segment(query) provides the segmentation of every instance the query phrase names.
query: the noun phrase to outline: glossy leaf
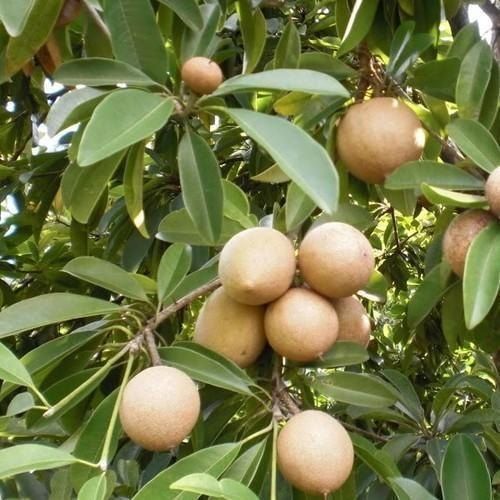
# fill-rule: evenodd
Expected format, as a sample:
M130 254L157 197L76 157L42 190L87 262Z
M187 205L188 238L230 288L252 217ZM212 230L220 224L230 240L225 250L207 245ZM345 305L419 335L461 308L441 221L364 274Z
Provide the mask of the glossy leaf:
M289 184L287 193L285 209L286 230L288 232L300 226L312 213L316 207L315 203L293 182Z
M488 204L486 198L483 196L463 193L434 187L423 183L421 187L422 192L429 201L434 204L441 204L445 206L452 207L477 208L485 208Z
M279 165L282 170L323 210L328 213L333 213L337 207L338 199L338 176L331 159L325 150L307 134L299 128L283 119L247 110L229 108L224 110L245 132L268 152Z
M452 102L455 102L455 93L456 83L460 69L460 59L453 57L453 58L431 61L425 63L418 66L412 71L413 75L409 82L423 92L437 98Z
M396 464L390 455L385 450L376 448L370 441L358 434L352 433L350 435L355 449L356 455L360 459L382 479L386 481L390 478L400 476L400 473Z
M203 26L203 19L198 4L196 0L158 0L177 14L186 25L192 30L200 30Z
M148 137L163 126L167 121L174 108L173 101L157 95L134 89L126 89L108 95L96 108L87 126L84 131L78 152L78 163L81 167L91 165L112 155Z
M8 34L12 37L18 36L22 33L27 21L31 10L35 4L35 0L18 0L15 2L0 2L0 20L4 26Z
M435 496L431 495L421 484L414 480L401 477L395 477L390 479L390 484L398 499L399 500L437 500Z
M90 479L85 483L81 489L78 494L77 500L106 500L106 496L107 484L105 472L100 475Z
M475 44L480 41L481 37L479 32L478 23L474 22L465 26L456 34L448 52L447 57L455 57L463 60L466 55Z
M215 44L216 40L215 38L219 20L221 13L219 5L215 4L204 4L199 7L203 22L202 28L193 31L189 30L184 30L182 38L181 50L182 62L194 56L199 56L210 57L215 50L216 46Z
M250 447L239 456L223 475L224 478L232 479L248 486L251 484L255 477L264 458L269 438L266 438Z
M192 254L191 247L185 244L175 243L168 248L163 255L160 261L157 274L158 294L158 301L163 302L168 296L172 294L186 276L191 266L192 258Z
M259 8L252 10L250 3L246 0L238 0L237 5L237 10L240 21L240 27L243 39L244 51L243 73L252 73L259 62L262 56L266 42L266 36L267 32L266 21L264 16Z
M223 191L224 195L224 216L239 223L246 228L257 226L256 218L250 214L250 206L249 201L244 191L235 184L226 180L222 180Z
M359 344L345 341L337 341L330 350L323 355L322 355L320 360L305 364L309 366L325 368L333 368L361 364L369 359L369 355L366 349Z
M96 298L68 293L50 293L23 300L10 306L0 312L0 338L5 337L55 323L59 323L75 319L101 315L116 312L122 309L118 305Z
M283 172L277 164L275 164L270 167L256 175L250 178L255 181L274 184L275 183L282 183L290 181L290 177Z
M491 129L499 112L499 108L498 104L500 96L500 67L498 62L493 59L490 80L483 99L479 120L486 128Z
M7 382L28 387L32 387L34 384L30 375L23 364L4 344L0 343L0 379Z
M295 25L292 21L289 21L285 27L278 43L274 57L274 68L297 68L299 64L299 60L301 51L301 46L300 35Z
M217 160L210 147L202 137L188 129L179 143L178 160L183 200L191 219L202 238L211 244L216 244L221 235L223 222L223 193L220 170Z
M496 223L492 223L475 237L467 252L463 282L464 311L467 328L471 329L478 325L487 315L494 303L500 289L500 226Z
M143 289L134 277L120 267L110 262L91 256L82 256L71 260L63 269L63 271L73 276L127 297L142 301L148 301L147 297Z

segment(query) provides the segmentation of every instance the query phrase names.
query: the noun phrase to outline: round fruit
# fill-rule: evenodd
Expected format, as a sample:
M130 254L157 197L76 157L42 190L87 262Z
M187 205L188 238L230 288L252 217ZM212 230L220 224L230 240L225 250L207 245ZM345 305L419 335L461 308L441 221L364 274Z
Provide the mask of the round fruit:
M182 79L189 88L196 93L201 95L213 93L223 81L223 74L217 63L205 57L192 57L183 64L181 72Z
M77 18L80 14L82 9L82 5L81 0L66 0L61 10L58 18L56 22L56 27L60 27L65 26L69 24Z
M494 216L488 212L480 209L472 209L464 212L454 218L446 230L443 239L442 247L444 260L447 261L451 268L457 275L462 276L464 271L466 256L471 243L475 236L492 221L495 220Z
M244 368L252 364L259 356L265 347L266 341L264 330L264 318L265 308L261 306L251 306L237 302L228 296L222 287L211 294L203 306L196 322L193 340L225 356Z
M387 176L404 163L413 160L418 160L422 153L425 142L425 134L419 120L413 111L400 101L394 98L384 97L377 97L361 103L352 105L341 120L338 127L336 140L338 155L349 171L356 177L368 183L383 183Z
M200 398L196 385L185 373L175 368L164 366L155 366L144 370L132 378L125 387L119 410L120 419L123 429L130 439L147 450L156 451L164 451L174 448L179 444L189 435L197 421L200 411Z
M237 234L228 241L220 254L219 267L219 276L227 294L237 301L249 305L260 305L273 301L285 293L291 285L296 271L295 253L292 243L281 233L271 228L258 227L245 230Z
M280 298L268 306L265 316L265 330L268 341L274 350L282 356L294 361L303 362L313 361L329 350L337 338L338 330L338 319L334 308L328 300L312 291L304 288L292 288Z
M375 262L372 248L366 237L359 231L348 224L333 222L323 224L313 229L306 235L299 248L299 268L306 283L317 292L331 298L347 297L361 289L367 284L374 269Z
M364 307L355 295L349 297L334 299L332 302L338 317L339 329L337 341L346 341L355 342L365 347L368 345L370 339L371 325L369 317Z
M277 442L277 456L279 469L285 478L295 487L306 492L324 495L339 489L348 478L353 468L354 456L353 444L346 430L336 419L321 411L313 410L306 410L292 417L286 424L279 434Z
M500 218L500 167L497 167L489 176L486 182L485 189L485 193L491 212Z

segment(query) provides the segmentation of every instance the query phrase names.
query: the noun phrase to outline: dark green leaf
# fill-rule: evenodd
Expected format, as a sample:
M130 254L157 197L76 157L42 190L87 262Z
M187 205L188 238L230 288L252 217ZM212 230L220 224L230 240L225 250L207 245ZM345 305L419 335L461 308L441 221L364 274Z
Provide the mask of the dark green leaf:
M252 10L250 3L246 0L238 0L237 5L237 10L240 21L240 27L243 39L244 51L243 73L252 73L259 62L263 53L266 42L267 29L266 26L266 19L259 8Z
M203 20L197 0L160 0L160 2L164 4L177 14L188 27L193 31L202 29L203 25Z
M203 26L199 29L193 30L184 30L182 40L181 58L183 62L194 56L198 56L211 57L216 47L216 33L221 12L219 5L213 3L211 4L204 4L199 7L203 21Z
M301 49L300 35L295 25L291 20L286 25L276 49L274 57L274 68L298 68Z
M325 73L337 79L342 80L348 78L354 77L357 75L357 71L350 66L349 66L341 60L332 57L328 54L320 52L308 52L300 54L299 68L303 69L307 69L319 72Z
M389 480L391 487L397 496L398 500L437 500L435 496L431 495L422 485L415 481L407 478L399 477L394 477Z
M455 89L460 67L460 59L454 57L452 58L427 62L416 67L413 71L413 76L410 80L410 84L427 94L434 97L452 102L455 102Z
M357 434L351 433L350 435L353 442L354 448L357 456L384 481L388 481L390 478L400 476L400 473L396 464L390 455L384 450L378 449L369 441L365 438Z
M335 368L363 363L369 359L369 355L366 349L359 344L345 341L340 341L335 343L331 349L327 352L317 361L307 364L309 366L325 368Z

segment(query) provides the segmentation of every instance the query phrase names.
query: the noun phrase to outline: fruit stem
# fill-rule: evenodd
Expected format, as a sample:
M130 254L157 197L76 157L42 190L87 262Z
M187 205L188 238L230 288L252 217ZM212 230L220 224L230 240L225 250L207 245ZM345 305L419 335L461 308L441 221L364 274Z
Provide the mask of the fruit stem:
M274 428L274 424L275 420L273 419L272 419L269 425L262 429L248 436L241 441L241 445L245 444L250 441L262 435L269 433Z
M119 390L113 410L104 442L100 460L99 461L99 466L103 471L107 471L110 450L113 436L118 416L119 407L123 396L124 389L129 379L133 363L135 359L135 354L130 351L125 371Z
M273 418L272 426L273 428L273 434L272 457L271 483L271 489L270 500L277 500L277 448L278 426L277 421Z
M38 398L43 404L43 405L47 407L47 409L50 409L51 405L50 404L46 399L42 393L40 392L36 386L33 385L30 387L35 394Z

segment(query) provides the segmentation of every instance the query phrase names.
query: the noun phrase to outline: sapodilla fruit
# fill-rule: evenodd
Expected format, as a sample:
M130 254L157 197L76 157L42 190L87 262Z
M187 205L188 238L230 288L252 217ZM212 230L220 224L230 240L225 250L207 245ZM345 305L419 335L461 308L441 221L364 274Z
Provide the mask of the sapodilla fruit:
M338 127L336 141L338 155L348 170L356 177L368 183L383 183L386 177L401 165L406 162L419 159L425 144L425 133L415 113L407 106L397 99L388 97L376 97L358 104L352 105L341 120Z
M323 224L314 228L307 233L299 248L299 268L304 279L311 288L321 294L331 298L347 297L361 289L367 284L374 269L375 262L372 248L366 237L354 227L344 223L333 222Z
M200 312L196 322L193 340L227 357L243 368L252 364L260 355L266 344L266 339L264 331L264 318L265 308L261 306L252 306L239 303L226 294L223 286L212 293L203 306Z
M302 491L324 495L339 489L348 478L353 468L354 456L353 444L346 430L336 419L321 411L313 410L308 410L297 414L290 419L278 435L277 446L277 459L279 468L283 476L294 486Z
M457 275L462 276L464 271L466 256L472 241L478 233L496 218L490 213L480 209L468 210L455 217L451 222L445 232L442 243L443 257Z
M198 419L200 411L200 397L195 383L183 372L173 367L161 366L153 366L142 371L131 379L125 387L119 410L120 421L125 432L132 441L150 451L164 451L174 448L184 440L191 432Z
M486 182L485 187L485 193L491 212L500 218L500 167L497 167L489 176Z
M364 307L357 297L353 296L331 300L337 314L339 326L337 341L348 341L357 343L365 347L369 344L371 329L370 319Z
M296 271L295 253L292 243L280 232L271 228L257 227L244 230L231 238L222 249L219 262L219 276L226 293L235 300L244 304L253 305L261 305L273 301L285 293L291 285Z
M192 57L183 64L181 71L181 75L182 79L189 88L196 93L202 95L209 94L215 91L224 79L222 71L218 64L210 59L205 57Z
M337 338L338 330L338 319L334 308L328 300L314 292L304 288L292 288L281 297L267 307L265 318L265 330L268 341L272 348L279 354L293 361L304 362L313 361L329 350Z

